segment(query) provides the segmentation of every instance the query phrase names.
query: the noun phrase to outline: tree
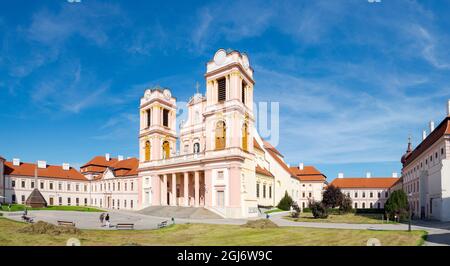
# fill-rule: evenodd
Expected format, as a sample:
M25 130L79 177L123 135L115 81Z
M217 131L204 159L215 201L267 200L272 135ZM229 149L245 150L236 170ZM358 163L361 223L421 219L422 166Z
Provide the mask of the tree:
M292 198L288 195L287 191L286 191L284 196L280 201L277 206L278 208L279 209L287 211L290 210L290 206L291 207L293 202Z
M309 203L309 207L311 210L314 218L316 219L320 218L324 219L328 217L328 212L326 207L322 202L310 201Z
M351 196L345 195L344 194L343 199L339 207L340 212L343 213L347 213L351 212L352 208L352 201L350 197Z
M406 193L402 190L395 190L397 191L392 192L390 196L386 202L384 207L386 212L388 216L392 218L396 216L397 216L398 219L402 218L407 217L408 207L409 209L408 202L408 201Z
M341 188L336 187L333 185L329 185L326 189L323 194L323 198L322 202L326 207L333 208L337 207L341 205L344 198L344 195L340 189Z

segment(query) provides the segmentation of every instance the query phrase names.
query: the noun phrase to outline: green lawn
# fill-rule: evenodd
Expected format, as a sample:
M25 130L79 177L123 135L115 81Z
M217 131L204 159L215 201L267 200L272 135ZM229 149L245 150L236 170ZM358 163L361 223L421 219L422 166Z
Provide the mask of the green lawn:
M103 211L95 208L80 206L49 206L45 208L26 208L29 210L48 210L69 211L76 211L95 212L101 212ZM26 207L25 205L15 204L13 204L10 210L9 210L8 205L2 205L1 207L1 211L19 211L24 211Z
M382 245L402 246L407 245L413 246L422 245L426 235L425 231L384 231L362 230L322 229L299 227L284 227L260 229L250 228L234 225L190 224L180 224L157 230L141 230L125 231L84 230L78 235L56 235L19 233L18 230L29 225L0 217L0 245L36 246L49 245L65 245L68 238L77 237L84 246L114 245L193 245L197 246L204 245L235 246L255 245L259 246L292 245L315 246L364 246L369 238L376 238L380 240Z
M331 214L325 219L315 219L310 211L309 212L301 213L299 218L294 218L287 216L284 218L291 220L299 222L313 222L334 223L338 223L361 224L376 224L387 223L387 221L382 219L382 214L358 214L352 213L344 214L338 215L340 214ZM389 223L394 223L396 222L389 221Z

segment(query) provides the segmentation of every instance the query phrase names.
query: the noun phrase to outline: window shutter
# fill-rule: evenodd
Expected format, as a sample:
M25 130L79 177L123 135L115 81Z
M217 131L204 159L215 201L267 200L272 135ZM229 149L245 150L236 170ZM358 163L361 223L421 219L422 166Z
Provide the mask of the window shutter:
M221 102L226 100L226 79L224 78L222 78L218 80L218 101Z

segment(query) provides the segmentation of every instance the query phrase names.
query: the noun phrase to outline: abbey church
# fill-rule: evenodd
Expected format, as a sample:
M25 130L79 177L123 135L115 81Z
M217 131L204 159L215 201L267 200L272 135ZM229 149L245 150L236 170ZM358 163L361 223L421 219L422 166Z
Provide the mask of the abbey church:
M81 167L80 172L66 164L61 167L48 165L42 160L39 165L22 163L17 158L11 162L0 162L5 165L3 180L0 186L7 202L24 202L36 186L50 205L77 205L96 206L104 208L138 210L153 206L172 206L205 208L223 217L232 218L255 217L259 215L259 207L274 207L287 192L300 206L305 207L310 200L320 201L327 178L312 166L305 166L301 163L292 167L285 162L282 154L272 145L260 137L255 127L255 118L253 110L253 96L256 91L253 71L247 55L238 51L226 51L220 48L206 65L206 95L196 93L188 102L188 118L181 125L178 131L176 120L177 101L169 89L154 88L145 90L140 103L139 158L111 158L109 154L97 156Z

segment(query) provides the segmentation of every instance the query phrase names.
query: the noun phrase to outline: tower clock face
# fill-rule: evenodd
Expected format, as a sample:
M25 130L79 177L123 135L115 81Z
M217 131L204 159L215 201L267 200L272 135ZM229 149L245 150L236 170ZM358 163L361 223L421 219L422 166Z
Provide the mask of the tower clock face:
M226 56L226 51L222 49L218 50L214 56L214 61L216 65L221 65L225 62Z
M165 89L163 92L164 97L169 100L171 97L171 92L169 90Z

